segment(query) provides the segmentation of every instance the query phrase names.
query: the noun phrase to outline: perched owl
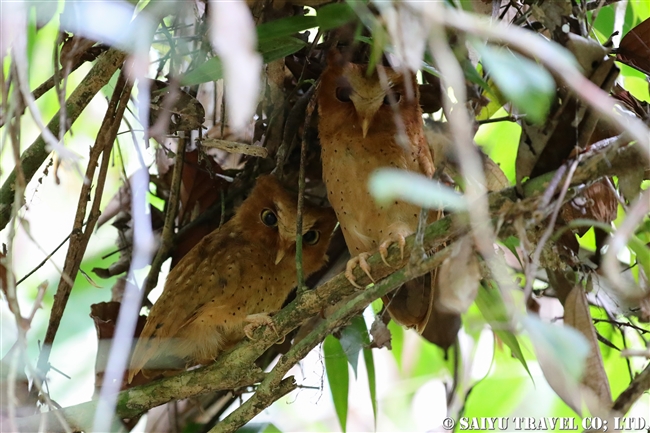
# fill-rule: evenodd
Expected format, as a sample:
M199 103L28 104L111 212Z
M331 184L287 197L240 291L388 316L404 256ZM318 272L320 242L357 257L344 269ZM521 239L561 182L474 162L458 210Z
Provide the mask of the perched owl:
M384 68L388 88L383 87L377 72L367 74L367 66L343 62L339 53L329 52L328 66L321 75L318 93L319 131L324 180L327 188L329 200L337 215L348 247L353 257L346 270L347 278L355 285L352 271L357 264L370 276L366 258L378 249L384 258L391 243L396 242L403 248L406 237L417 230L419 207L399 200L389 205L378 205L371 196L368 187L369 174L381 167L392 167L421 173L431 178L434 171L433 160L425 137L417 83L413 74L403 75L390 68ZM435 299L435 277L430 275L409 282L390 296L383 298L389 312L398 323L415 328L429 340L445 348L454 343L460 322L458 317L437 312L433 306ZM437 212L431 212L430 223L437 218ZM400 135L406 138L401 144Z
M231 220L204 238L170 271L162 294L151 310L144 329L137 343L131 360L129 383L140 370L163 370L209 363L220 353L240 341L251 328L245 329L250 325L271 322L268 314L278 311L297 282L295 256L296 218L297 199L287 192L273 176L261 176L249 196L241 205ZM319 208L306 204L303 213L303 265L305 277L316 271L327 261L326 252L337 219L331 209Z

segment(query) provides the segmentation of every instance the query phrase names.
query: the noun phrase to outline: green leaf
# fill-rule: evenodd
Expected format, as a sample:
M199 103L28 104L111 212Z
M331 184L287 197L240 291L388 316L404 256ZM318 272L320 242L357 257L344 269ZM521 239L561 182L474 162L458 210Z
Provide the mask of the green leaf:
M454 190L428 178L420 174L391 168L381 168L372 173L369 180L369 190L378 203L388 203L398 198L425 208L434 209L465 210L468 206L463 196Z
M376 375L373 356L372 349L366 346L363 350L363 354L364 360L366 366L367 376L369 386L369 390L373 412L374 425L376 431L377 415L377 408L376 385Z
M264 63L268 63L285 57L294 53L305 47L307 44L302 40L292 37L283 37L259 42L258 49L262 56Z
M357 376L357 370L359 354L363 346L363 334L367 334L367 330L364 323L362 323L360 328L358 320L353 320L351 324L343 329L341 333L340 343L349 363L353 370L356 378ZM363 322L363 317L359 316L354 319L360 318Z
M355 17L355 13L348 5L337 3L324 6L317 10L317 16L295 16L283 18L262 24L257 27L257 36L260 44L275 39L294 35L312 28L318 27L320 31L326 31L340 26L346 23Z
M257 27L257 37L260 42L277 38L290 36L295 34L318 26L318 20L316 16L293 16L280 19L262 24Z
M283 37L262 42L261 40L258 49L262 56L264 63L268 63L278 59L283 58L300 50L307 44L303 41L292 37ZM195 69L185 74L181 79L181 85L186 86L190 86L221 79L223 76L222 64L218 57L212 57Z
M636 236L632 235L629 240L628 247L636 254L638 263L642 268L646 276L650 278L650 251L642 241Z
M536 62L503 48L496 48L478 43L473 44L481 56L481 62L501 91L518 109L527 114L527 119L534 123L543 123L549 111L551 103L555 93L555 83L550 73Z
M373 353L370 347L370 340L367 326L363 316L360 315L353 318L350 325L343 330L343 335L341 339L341 343L350 363L353 367L356 377L356 365L360 349L363 350L363 356L366 367L369 390L373 412L374 421L376 425L377 413L376 386L376 380ZM351 359L351 354L346 348L345 338L346 332L350 336L355 335L351 340L354 344L355 351L353 356L355 364L353 365Z
M530 314L523 319L523 323L530 336L541 369L548 383L558 396L577 413L581 415L582 401L579 382L582 376L590 350L589 342L580 332L569 326L561 326L543 322L535 315Z
M263 422L265 423L249 423L237 430L238 433L282 433L273 423ZM183 433L192 433L202 431L202 429L197 430L187 431L184 430ZM199 424L200 428L205 425Z
M322 7L317 10L317 22L321 31L326 31L344 25L353 19L356 15L353 9L348 4L342 3L334 3Z
M511 251L518 261L522 269L524 269L524 266L520 258L516 248L520 245L520 240L516 237L511 235L501 243L508 248Z
M519 360L534 383L534 381L516 336L511 331L506 330L510 323L506 309L498 289L494 287L488 287L481 285L477 296L475 302L481 313L485 319L490 325L493 331L498 337L502 341L509 347L514 357Z
M347 420L349 385L349 380L348 363L340 341L331 335L328 335L323 344L323 348L326 371L334 405L341 428L345 433Z
M223 71L221 61L218 57L212 57L198 67L182 76L180 81L182 86L191 86L207 82L214 81L221 79L223 75Z

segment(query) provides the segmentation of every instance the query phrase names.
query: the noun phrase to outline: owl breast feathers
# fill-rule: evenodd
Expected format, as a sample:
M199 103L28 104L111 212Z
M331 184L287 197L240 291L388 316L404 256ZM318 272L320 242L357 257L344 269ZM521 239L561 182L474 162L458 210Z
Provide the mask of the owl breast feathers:
M162 294L151 310L132 357L128 382L141 370L167 370L192 365L209 363L221 352L242 340L246 323L258 321L259 317L279 310L296 283L295 246L297 201L273 176L261 176L249 196L241 205L231 220L204 238L170 271ZM303 215L303 267L306 277L317 270L327 261L326 252L337 219L331 210L305 204Z

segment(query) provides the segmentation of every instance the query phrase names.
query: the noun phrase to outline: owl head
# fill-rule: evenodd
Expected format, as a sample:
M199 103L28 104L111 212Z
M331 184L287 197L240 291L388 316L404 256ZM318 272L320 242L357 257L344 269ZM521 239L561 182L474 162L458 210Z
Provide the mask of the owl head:
M297 209L297 198L283 187L275 176L265 175L258 178L255 186L248 197L242 204L235 216L241 226L246 228L243 232L250 242L260 243L274 256L276 265L284 264L286 260L295 265ZM326 259L326 252L334 229L337 222L336 215L332 209L315 206L305 202L303 210L303 267L306 275L313 273L320 268Z
M421 109L419 105L419 93L414 74L404 75L391 68L382 67L386 79L382 80L376 67L370 74L367 66L345 62L337 50L330 50L328 57L328 66L322 73L318 90L319 113L321 121L335 128L352 123L353 129L364 139L369 135L394 133L396 112L406 124L412 121L421 122Z

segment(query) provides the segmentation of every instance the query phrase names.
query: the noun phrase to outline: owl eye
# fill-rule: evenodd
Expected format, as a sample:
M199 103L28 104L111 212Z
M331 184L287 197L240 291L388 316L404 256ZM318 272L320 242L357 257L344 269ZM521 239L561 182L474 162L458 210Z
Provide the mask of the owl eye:
M308 231L303 235L303 239L306 244L312 245L316 244L319 240L320 236L320 231L311 230L309 231Z
M278 219L274 212L269 209L266 209L262 211L261 216L261 221L266 225L270 227L274 227L277 226L278 220Z
M336 90L336 97L339 101L344 102L349 102L351 101L350 97L352 93L352 89L349 87L338 87Z
M396 104L400 102L401 96L401 94L397 92L392 92L393 97ZM388 94L384 97L383 102L383 104L386 105L390 105L391 103L390 99Z

